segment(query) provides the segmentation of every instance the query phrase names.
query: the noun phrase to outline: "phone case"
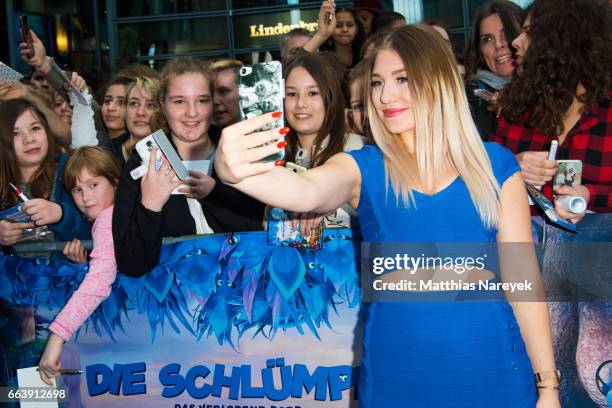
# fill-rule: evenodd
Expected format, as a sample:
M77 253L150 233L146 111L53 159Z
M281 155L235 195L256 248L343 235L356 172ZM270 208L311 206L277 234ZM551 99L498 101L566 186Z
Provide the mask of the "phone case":
M181 180L186 180L189 176L188 171L178 154L164 133L161 129L146 137L137 143L135 147L144 164L148 164L150 157L150 152L155 145L158 149L156 157L156 170L161 166L161 154L163 153L176 173L178 178Z
M582 168L582 160L557 160L558 167L556 172L553 178L553 189L557 189L559 187L563 185L576 186L581 184Z
M494 94L491 92L485 89L475 89L473 92L475 96L479 97L485 101L490 101L494 98Z
M238 69L239 108L241 120L247 119L271 112L279 111L283 112L283 97L284 93L282 75L282 67L280 62L276 61L251 65L246 65ZM266 162L281 160L284 158L284 151L261 160ZM265 130L275 128L280 128L284 125L281 118L269 125L259 130Z
M24 229L21 236L17 242L32 240L48 240L53 239L53 232L46 226L42 226ZM0 220L10 222L17 222L22 223L31 222L30 217L22 211L21 204L17 204L0 212Z
M31 58L34 56L34 52L32 38L30 32L29 25L27 19L27 15L19 15L21 41L27 43L29 51L28 53L28 57Z
M83 94L70 80L70 79L62 69L52 60L54 59L50 59L51 69L63 78L64 83L68 84L72 91L77 97L82 105L88 105L90 104L87 100Z
M322 249L322 240L324 227L324 223L322 220L317 227L311 230L309 236L302 236L299 231L300 221L297 222L297 227L293 229L293 224L292 219L295 214L280 208L272 207L268 208L267 227L267 237L269 245L315 249ZM306 168L291 162L287 162L285 167L296 173L307 172Z
M268 244L276 246L291 247L314 249L318 249L322 248L322 243L324 224L322 220L316 228L312 229L308 236L302 236L299 229L300 225L298 220L296 228L293 228L293 224L292 220L294 215L299 215L284 210L280 208L273 207L268 210L267 235Z

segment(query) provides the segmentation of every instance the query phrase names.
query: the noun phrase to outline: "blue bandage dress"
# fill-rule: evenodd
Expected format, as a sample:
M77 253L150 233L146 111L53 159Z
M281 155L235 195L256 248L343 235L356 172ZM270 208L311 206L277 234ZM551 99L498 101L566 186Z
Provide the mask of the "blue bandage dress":
M532 368L511 306L504 300L492 302L376 302L370 304L365 324L364 347L359 380L359 407L492 408L496 407L519 408L535 407L536 398ZM458 177L447 187L432 196L414 192L415 206L396 205L395 195L389 183L387 195L382 152L375 146L365 146L362 150L349 152L360 169L362 181L358 212L364 242L496 242L496 231L484 227L463 180ZM494 143L484 143L500 188L506 180L520 169L510 151Z

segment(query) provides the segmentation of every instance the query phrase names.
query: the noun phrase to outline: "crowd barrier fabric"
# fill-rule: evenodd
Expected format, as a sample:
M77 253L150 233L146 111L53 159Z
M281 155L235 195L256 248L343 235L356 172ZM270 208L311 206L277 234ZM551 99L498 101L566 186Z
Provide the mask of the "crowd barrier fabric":
M265 232L207 236L163 245L159 265L147 276L137 279L119 275L110 297L102 304L68 344L62 357L63 367L84 370L81 376L64 376L62 386L69 390L69 407L128 407L205 408L356 407L356 389L361 353L360 301L359 274L359 246L348 229L326 230L322 251L268 246ZM0 386L16 387L15 369L37 365L48 335L47 327L83 278L87 267L50 259L0 255ZM564 407L605 407L612 396L610 389L612 373L612 318L610 302L560 302L551 304L556 360L564 375L561 392ZM544 278L571 275L573 258L556 251L558 242L610 242L611 216L590 214L579 225L578 235L547 226L544 231L543 264Z
M325 235L325 249L316 251L267 246L265 232L209 236L163 246L159 265L145 277L137 279L120 275L114 285L112 294L96 311L65 348L62 358L63 367L83 370L82 376L63 376L63 385L70 393L69 407L208 407L212 408L263 407L349 407L354 399L355 367L360 360L359 341L356 336L360 299L356 261L357 252L349 230L333 230ZM47 337L46 326L61 309L85 274L87 267L45 258L32 259L2 256L0 262L2 365L0 386L16 386L15 369L37 365Z

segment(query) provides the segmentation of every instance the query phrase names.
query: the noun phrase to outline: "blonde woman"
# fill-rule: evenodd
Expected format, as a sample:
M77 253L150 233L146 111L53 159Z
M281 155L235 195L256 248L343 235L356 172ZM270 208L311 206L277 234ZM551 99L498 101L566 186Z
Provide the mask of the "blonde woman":
M136 143L161 127L156 123L155 117L160 112L160 105L158 97L160 86L159 80L157 79L144 76L140 76L128 87L126 109L126 124L127 132L111 140L111 150L122 166L128 161L132 154Z
M483 144L472 121L462 83L451 52L438 34L430 26L405 26L390 33L372 53L366 81L367 107L376 146L365 146L362 150L334 155L324 164L299 175L257 160L278 151L274 144L256 147L279 137L271 131L254 132L272 119L272 114L239 123L224 130L215 162L217 172L224 181L270 205L301 212L328 212L348 201L358 211L364 242L531 242L529 207L519 167L510 152L495 144ZM364 347L359 384L359 404L364 407L408 406L413 407L559 407L556 373L546 303L497 302L373 303L365 323ZM537 397L534 371L544 377L537 383Z

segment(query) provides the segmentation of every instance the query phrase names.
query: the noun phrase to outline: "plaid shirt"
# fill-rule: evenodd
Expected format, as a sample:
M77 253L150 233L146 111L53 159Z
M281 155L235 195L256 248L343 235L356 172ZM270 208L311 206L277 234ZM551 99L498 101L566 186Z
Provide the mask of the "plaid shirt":
M591 194L587 209L597 212L612 212L612 92L608 92L608 97L598 102L589 112L584 114L568 134L565 140L558 147L556 160L582 160L582 184L586 186ZM498 120L497 130L490 140L498 143L508 148L515 154L527 151L549 151L551 143L556 137L543 135L538 130L528 127L523 123L510 123L501 116ZM552 198L552 184L548 183L541 189L548 198Z

